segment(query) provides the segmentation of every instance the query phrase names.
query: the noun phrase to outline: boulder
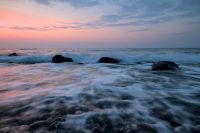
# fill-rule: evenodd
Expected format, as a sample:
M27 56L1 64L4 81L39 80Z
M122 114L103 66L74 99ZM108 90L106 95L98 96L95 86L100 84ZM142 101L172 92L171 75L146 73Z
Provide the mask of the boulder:
M99 59L98 63L118 63L120 62L116 59L108 57L103 57Z
M10 61L7 63L11 64L15 62Z
M16 53L12 53L7 56L18 56L18 54Z
M72 62L74 61L70 58L65 57L61 55L57 55L53 57L52 60L53 63L57 63L68 62Z
M178 65L176 63L169 61L160 61L158 62L153 64L152 69L152 71L167 70L179 70L180 69Z

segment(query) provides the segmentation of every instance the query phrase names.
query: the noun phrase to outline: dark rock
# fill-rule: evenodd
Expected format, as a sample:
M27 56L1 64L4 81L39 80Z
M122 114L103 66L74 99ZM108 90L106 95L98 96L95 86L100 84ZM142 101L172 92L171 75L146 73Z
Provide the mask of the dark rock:
M99 59L98 63L118 63L120 62L116 59L108 57L103 57Z
M7 56L20 56L16 53L12 53Z
M53 57L52 60L53 63L57 63L68 62L73 62L73 61L71 58L67 58L61 55L57 55Z
M153 71L166 70L179 70L180 69L178 65L176 63L169 61L160 61L158 62L153 64L152 69Z
M15 62L10 61L7 63L11 64Z
M82 65L85 63L78 63L76 64Z

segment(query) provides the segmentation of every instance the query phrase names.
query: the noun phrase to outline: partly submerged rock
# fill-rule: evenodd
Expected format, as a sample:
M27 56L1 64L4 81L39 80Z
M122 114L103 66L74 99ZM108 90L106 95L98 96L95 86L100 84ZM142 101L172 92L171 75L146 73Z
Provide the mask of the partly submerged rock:
M152 69L153 71L166 70L179 70L180 69L178 65L176 63L169 61L160 61L158 62L153 64Z
M98 63L118 63L120 62L116 59L108 57L103 57L99 59Z
M16 53L12 53L7 56L20 56Z
M65 57L61 55L57 55L53 57L52 60L53 63L57 63L68 62L72 62L74 61L70 58Z
M7 63L11 64L15 62L10 61Z

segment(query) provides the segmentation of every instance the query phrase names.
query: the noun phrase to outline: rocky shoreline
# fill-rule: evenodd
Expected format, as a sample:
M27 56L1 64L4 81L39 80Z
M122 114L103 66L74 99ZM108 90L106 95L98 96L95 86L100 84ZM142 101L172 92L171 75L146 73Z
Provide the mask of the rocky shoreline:
M180 70L180 68L178 64L174 62L170 61L157 61L159 62L154 62L152 65L152 66L151 70L154 71L170 70ZM70 57L66 57L62 55L56 55L52 57L52 63L64 63L68 62L73 63L71 62L77 63L77 62L73 62L75 61ZM120 64L120 60L118 59L117 59L110 57L102 57L95 63L103 63L116 64ZM16 53L12 53L7 56L9 56L13 57L14 56L20 56L20 55ZM9 62L7 63L15 63L11 61ZM83 63L79 63L79 61L78 64L85 64ZM35 64L34 62L33 64Z

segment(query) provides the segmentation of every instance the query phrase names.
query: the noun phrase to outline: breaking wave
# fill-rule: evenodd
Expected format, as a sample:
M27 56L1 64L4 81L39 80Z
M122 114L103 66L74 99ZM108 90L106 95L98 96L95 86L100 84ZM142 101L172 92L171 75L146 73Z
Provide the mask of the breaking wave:
M0 133L10 133L19 132L24 133L28 132L35 133L127 133L196 133L200 132L200 77L199 50L189 49L180 50L175 49L169 50L148 49L142 50L63 50L54 50L25 49L21 50L8 50L10 51L1 50L0 67ZM151 67L151 63L142 63L145 62L153 62L159 60L170 60L175 61L181 65L181 71L157 71L155 72L147 70ZM57 64L49 63L54 54L61 54L67 57L72 57L75 62L81 62L86 64L81 65L74 63L65 63ZM122 63L131 65L107 64L97 64L97 59L103 56L108 56L120 59ZM12 52L17 52L21 56L13 57L5 56ZM12 61L20 64L15 64L3 63Z
M46 63L51 63L52 59L52 57L56 55L57 54L61 54L74 60L74 62L79 63L91 64L96 63L99 59L100 58L106 56L115 58L119 60L121 64L125 64L146 63L152 63L157 61L168 60L176 62L182 64L182 63L186 64L190 63L191 64L199 64L200 62L200 49L183 50L181 49L175 50L177 49L149 49L129 49L124 49L126 50L121 49L99 50L79 50L81 49L75 50L67 50L69 49L63 50L37 50L36 48L35 52L29 50L25 50L21 51L20 50L10 51L9 52L14 52L19 51L20 55L20 56L11 57L6 55L6 54L10 54L8 52L3 54L0 55L0 63L5 63L9 62L16 63L25 64Z

